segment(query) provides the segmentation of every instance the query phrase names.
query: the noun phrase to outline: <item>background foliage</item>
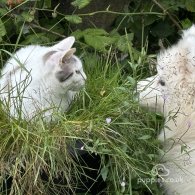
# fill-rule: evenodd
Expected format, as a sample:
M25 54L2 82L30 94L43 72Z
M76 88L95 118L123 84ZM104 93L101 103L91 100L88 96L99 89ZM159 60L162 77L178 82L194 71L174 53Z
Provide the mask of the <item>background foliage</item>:
M127 51L127 48L122 47L121 44L123 38L120 36L133 33L138 45L143 41L143 37L155 40L157 44L159 38L163 39L169 37L173 38L178 30L189 27L194 19L195 5L194 1L190 0L181 0L177 1L173 0L169 1L163 0L159 2L155 0L148 0L143 2L142 0L134 1L133 0L129 1L124 0L120 2L120 7L116 2L110 1L103 3L93 0L82 0L50 1L52 0L26 1L22 0L18 1L10 0L11 1L2 0L0 4L0 14L1 18L0 23L0 39L1 43L6 43L8 42L24 44L37 43L48 43L59 39L72 33L81 41L89 46L101 51L105 51L106 46L113 45L122 52Z
M156 140L157 131L161 123L158 116L140 109L133 99L133 92L137 80L154 74L155 55L160 47L166 47L175 42L181 29L189 27L195 19L195 1L191 0L121 0L119 5L118 0L60 0L56 1L46 0L1 0L0 5L0 59L2 68L9 56L9 52L13 52L23 46L31 44L38 44L49 45L70 35L74 35L76 39L77 54L82 58L88 77L88 82L86 86L86 92L81 93L81 98L76 102L66 117L56 125L49 126L40 122L36 124L28 124L24 121L16 121L8 122L2 111L0 124L1 128L1 169L0 182L3 183L9 172L15 178L14 188L9 193L34 194L42 192L48 194L46 183L41 183L41 179L38 175L40 169L47 171L49 176L54 177L68 165L75 171L67 170L62 171L66 176L67 188L73 187L69 178L76 178L79 166L74 164L67 156L66 146L65 142L73 144L78 138L84 141L86 150L93 154L100 154L102 164L100 174L107 183L107 194L162 194L155 184L137 183L137 178L152 178L151 169L159 160L157 154L160 150L159 144ZM35 176L34 186L26 191L25 187L29 186L29 180ZM15 173L22 170L28 170L24 175ZM105 122L108 117L112 119L111 125ZM128 185L122 186L121 181L125 181ZM74 130L80 129L82 133ZM60 146L61 150L56 150Z

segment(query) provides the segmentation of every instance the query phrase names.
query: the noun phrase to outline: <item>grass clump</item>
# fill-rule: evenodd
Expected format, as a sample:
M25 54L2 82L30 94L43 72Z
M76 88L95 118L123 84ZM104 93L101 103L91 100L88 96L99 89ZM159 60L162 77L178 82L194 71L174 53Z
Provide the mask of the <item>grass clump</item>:
M76 189L80 188L85 166L76 161L77 156L73 158L70 148L74 151L76 142L79 140L82 144L82 148L78 149L87 151L90 155L99 157L101 165L99 169L99 177L103 178L107 185L105 190L105 194L142 194L150 192L157 194L159 193L155 183L151 185L143 182L139 182L139 178L152 178L151 170L158 161L157 155L158 149L158 143L156 140L156 130L160 124L155 115L146 112L139 108L133 97L135 83L128 81L124 75L122 75L121 65L116 59L115 53L109 52L107 57L87 53L83 59L86 73L88 78L85 89L75 101L68 113L63 116L59 116L59 122L48 124L40 120L34 122L28 121L18 121L14 119L8 120L5 113L1 107L0 126L0 163L1 167L0 180L0 187L3 194L76 194ZM5 184L12 180L11 188L7 189Z

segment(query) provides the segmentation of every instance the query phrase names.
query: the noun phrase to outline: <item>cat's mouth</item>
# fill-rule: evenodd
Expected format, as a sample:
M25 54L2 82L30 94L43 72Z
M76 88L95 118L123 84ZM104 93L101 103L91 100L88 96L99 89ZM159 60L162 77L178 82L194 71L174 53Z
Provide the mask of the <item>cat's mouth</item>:
M74 85L69 88L70 91L74 91L75 92L81 90L83 87L84 89L85 84L84 80L81 84L81 82L74 83Z
M75 92L80 90L85 87L84 86L83 84L82 86L80 86L76 87L76 86L70 89L70 91L75 91Z

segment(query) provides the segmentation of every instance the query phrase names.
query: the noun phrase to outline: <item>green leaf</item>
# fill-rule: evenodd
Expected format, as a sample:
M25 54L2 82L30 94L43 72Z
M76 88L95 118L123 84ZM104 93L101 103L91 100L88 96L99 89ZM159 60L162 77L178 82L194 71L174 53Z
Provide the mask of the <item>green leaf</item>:
M158 22L155 26L151 28L151 31L150 31L152 35L159 38L163 38L171 35L172 33L173 35L174 30L173 26L167 21L162 21L164 22Z
M133 77L129 76L128 75L127 80L133 85L137 84L136 83L136 81Z
M165 0L161 0L160 2L162 5L166 10L169 9L170 11L175 10L173 11L178 11L179 9L180 8L186 9L185 8L185 1L187 0L168 0L170 1Z
M156 155L154 154L149 154L146 156L148 156L150 160L151 160L155 159Z
M30 22L32 22L34 20L34 16L35 15L31 14L31 12L24 12L21 14L25 21Z
M79 29L75 31L70 34L75 37L77 39L78 39L82 38L84 34L83 31L82 31Z
M111 37L107 37L108 33L103 29L87 28L89 29L84 30L83 33L84 39L86 43L90 46L91 46L95 49L101 51L106 51L106 47L109 45L113 44L115 42L115 38Z
M108 33L103 29L93 28L89 28L83 31L84 34L97 35L108 35Z
M43 8L51 8L51 0L44 0L44 4Z
M50 40L46 34L44 33L35 33L37 34L32 34L28 35L25 39L21 44L27 45L34 44L41 44L50 42Z
M142 140L146 140L151 138L151 136L149 135L144 135L138 138L138 139Z
M100 173L102 177L103 181L106 181L108 175L109 169L108 171L108 167L105 166L101 169L101 173Z
M0 16L6 15L7 14L7 10L3 8L0 8Z
M92 0L76 0L71 3L73 6L80 8L78 9L81 9L88 5L91 1Z
M78 39L82 38L84 35L90 35L94 36L101 35L108 35L108 33L103 29L89 28L87 29L86 29L83 31L80 30L80 29L73 32L72 31L72 35L76 37Z
M37 7L45 9L50 8L51 8L51 0L43 0L41 1L37 1Z
M133 39L134 35L133 33L129 33L129 34L121 36L119 38L116 44L117 48L121 51L124 52L128 52L128 44L130 41L130 44Z
M191 12L195 12L195 1L193 0L186 0L185 5L187 10Z
M86 35L88 34L84 35L84 39L86 43L90 46L91 46L95 49L101 51L106 51L106 46L110 45L116 40L110 37L102 36Z
M65 19L71 23L76 24L82 23L82 18L77 15L69 15L65 16Z
M187 18L181 21L181 22L183 29L187 29L188 28L192 25L192 21Z
M0 18L0 38L4 36L5 34L6 36L6 30L4 24ZM0 39L0 41L1 41L1 40Z

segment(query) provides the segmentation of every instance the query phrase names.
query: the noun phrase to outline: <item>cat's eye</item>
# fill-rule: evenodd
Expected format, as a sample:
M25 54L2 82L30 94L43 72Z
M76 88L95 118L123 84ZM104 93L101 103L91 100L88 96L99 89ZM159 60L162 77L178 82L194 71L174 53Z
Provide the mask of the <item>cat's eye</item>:
M78 70L74 71L77 73L75 74L79 74L82 73Z
M74 75L73 74L72 72L68 72L60 71L56 73L56 78L60 81L58 82L63 82L67 80Z
M165 81L164 81L160 79L159 82L159 83L161 86L165 86Z

